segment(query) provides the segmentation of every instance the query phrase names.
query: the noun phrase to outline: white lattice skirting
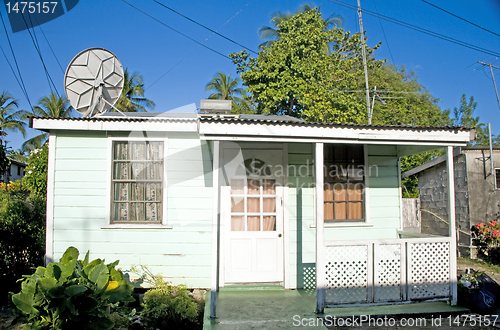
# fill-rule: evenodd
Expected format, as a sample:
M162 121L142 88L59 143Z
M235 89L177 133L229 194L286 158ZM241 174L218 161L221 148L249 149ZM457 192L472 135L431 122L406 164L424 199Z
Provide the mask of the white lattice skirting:
M360 303L378 303L414 300L424 300L451 297L450 276L450 248L451 240L447 238L421 238L417 239L407 239L375 241L341 242L329 242L326 247L326 283L325 302L327 306Z

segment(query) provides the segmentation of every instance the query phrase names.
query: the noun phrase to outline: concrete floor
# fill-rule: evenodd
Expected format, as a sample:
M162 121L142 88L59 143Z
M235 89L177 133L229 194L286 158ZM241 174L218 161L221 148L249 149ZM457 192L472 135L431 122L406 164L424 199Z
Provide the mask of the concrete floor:
M285 290L279 287L265 286L251 286L243 285L223 288L219 291L217 299L217 319L210 319L210 292L207 292L203 330L223 330L227 329L236 330L259 329L287 329L306 326L310 329L326 329L317 318L319 315L315 314L315 292L309 293L304 290ZM444 302L405 304L395 305L340 308L331 308L325 309L325 314L321 317L330 316L340 317L367 315L377 316L394 315L402 317L419 317L440 314L448 315L453 314L464 314L469 310L459 307L453 307Z

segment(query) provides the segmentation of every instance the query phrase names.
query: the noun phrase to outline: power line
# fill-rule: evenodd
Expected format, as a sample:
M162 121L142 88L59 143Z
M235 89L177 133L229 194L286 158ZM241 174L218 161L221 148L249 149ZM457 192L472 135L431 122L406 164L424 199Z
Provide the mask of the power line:
M19 76L19 78L22 84L22 88L21 88L30 106L31 109L32 107L32 106L23 80L22 77L13 48L10 40L3 17L0 12L0 17L5 31L10 48L13 56L14 60Z
M45 40L56 60L62 72L65 73L65 71L62 66L56 55L49 42L41 26L38 22L36 18L36 16L34 16L34 17L38 24L38 26L43 35Z
M169 69L161 76L145 89L146 90L150 88L154 85L165 76L182 62L194 52L199 46L199 45L186 55ZM242 8L221 26L220 25L219 29L226 25L228 23L235 17L246 7L254 0L251 0ZM203 41L206 42L211 36L212 38L213 34L209 36Z
M37 45L38 41L35 42L36 37L36 33L33 27L33 34L35 35L35 39L33 36L31 32L27 22L22 13L21 16L22 17L28 32L30 36L36 50L42 63L42 65L45 71L46 76L48 81L49 87L53 93L51 83L55 90L58 97L60 96L56 87L50 75L46 66L42 55L39 48ZM16 0L16 4L17 3L19 2ZM29 13L28 16L29 18Z
M388 48L391 59L394 65L395 65L395 62L393 57L392 52L390 48L389 43L386 36L385 31L382 24L380 17L379 18L379 23L381 27L384 37L385 40ZM375 5L375 0L373 0L373 2L375 9L377 13L378 14L379 14L378 11L376 4Z
M140 12L156 21L170 29L175 32L185 37L203 47L208 49L213 52L218 54L227 59L229 59L229 56L223 54L199 42L194 39L175 29L169 26L163 22L150 15L138 8L129 3L124 0L121 1L123 2Z
M443 35L405 22L396 19L364 9L363 8L363 12L367 14L375 17L379 17L392 23L400 25L416 31L424 33L446 41L460 45L464 47L484 53L489 55L496 56L500 56L500 53L489 50L449 37ZM337 0L326 0L328 1L357 11L356 7L344 2Z
M2 46L0 44L0 49L2 52L9 66L10 67L13 74L19 86L23 92L24 95L23 85L22 87L21 83L18 78L13 68L4 51Z
M500 36L500 34L498 34L483 27L467 20L457 15L450 12L431 3L425 0L422 0L423 2L436 8L459 19L464 21L483 30L484 30L497 36Z
M248 47L246 47L231 39L221 34L194 20L186 16L163 4L156 0L153 0L153 1L171 11L192 22L225 39L237 45L246 49L255 54L259 54Z

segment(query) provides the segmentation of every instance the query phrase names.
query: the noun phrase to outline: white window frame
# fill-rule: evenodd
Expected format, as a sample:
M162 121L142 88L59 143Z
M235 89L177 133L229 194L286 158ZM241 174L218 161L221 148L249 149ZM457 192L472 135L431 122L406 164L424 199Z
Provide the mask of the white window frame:
M500 168L494 168L494 188L496 189L500 189L500 188L497 184L497 170L500 170Z
M364 184L363 203L364 219L359 221L346 221L324 222L324 228L337 227L373 227L370 216L369 189L369 167L368 144L362 144L363 148L364 168ZM317 220L315 216L314 223L311 227L315 228ZM357 145L350 143L338 143L340 144L353 145ZM316 206L316 188L315 190L315 208ZM321 165L324 166L324 164Z
M107 160L106 183L106 208L105 212L106 224L100 228L105 229L123 229L130 228L135 229L139 228L150 229L154 228L169 229L173 227L167 223L167 176L168 137L163 137L159 138L155 137L150 138L146 137L108 137L107 150ZM129 224L119 223L118 224L112 223L111 215L112 205L112 182L113 168L112 164L113 152L113 142L117 141L150 142L163 142L163 149L164 153L163 158L163 172L162 195L162 216L161 223L143 224L145 223L133 223Z

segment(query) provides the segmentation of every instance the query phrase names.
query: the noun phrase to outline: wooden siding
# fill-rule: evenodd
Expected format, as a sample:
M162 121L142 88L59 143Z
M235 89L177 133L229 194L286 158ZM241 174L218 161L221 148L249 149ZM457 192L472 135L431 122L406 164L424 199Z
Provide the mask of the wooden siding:
M211 162L210 151L205 141L200 141L196 134L185 133L168 136L167 169L167 222L174 229L131 229L105 228L108 210L106 208L107 188L108 145L106 132L71 132L59 131L56 138L53 230L54 241L52 258L57 260L68 246L76 246L83 255L89 249L91 258L104 258L108 261L120 260L119 268L126 271L134 264L146 265L155 273L161 273L175 284L185 284L191 287L210 287L211 253L211 208L212 183L210 174Z
M370 208L369 213L368 226L332 227L325 228L325 240L373 239L396 238L396 230L400 228L400 204L398 182L397 150L396 146L370 145L368 149L368 156L367 173L369 177L369 202ZM310 279L310 271L315 265L314 193L313 186L314 182L313 171L308 171L310 175L300 176L289 171L290 175L288 179L290 188L289 194L290 276L291 287L304 287ZM289 165L294 165L299 168L302 166L303 171L313 163L313 150L314 144L302 143L288 143L288 159Z

